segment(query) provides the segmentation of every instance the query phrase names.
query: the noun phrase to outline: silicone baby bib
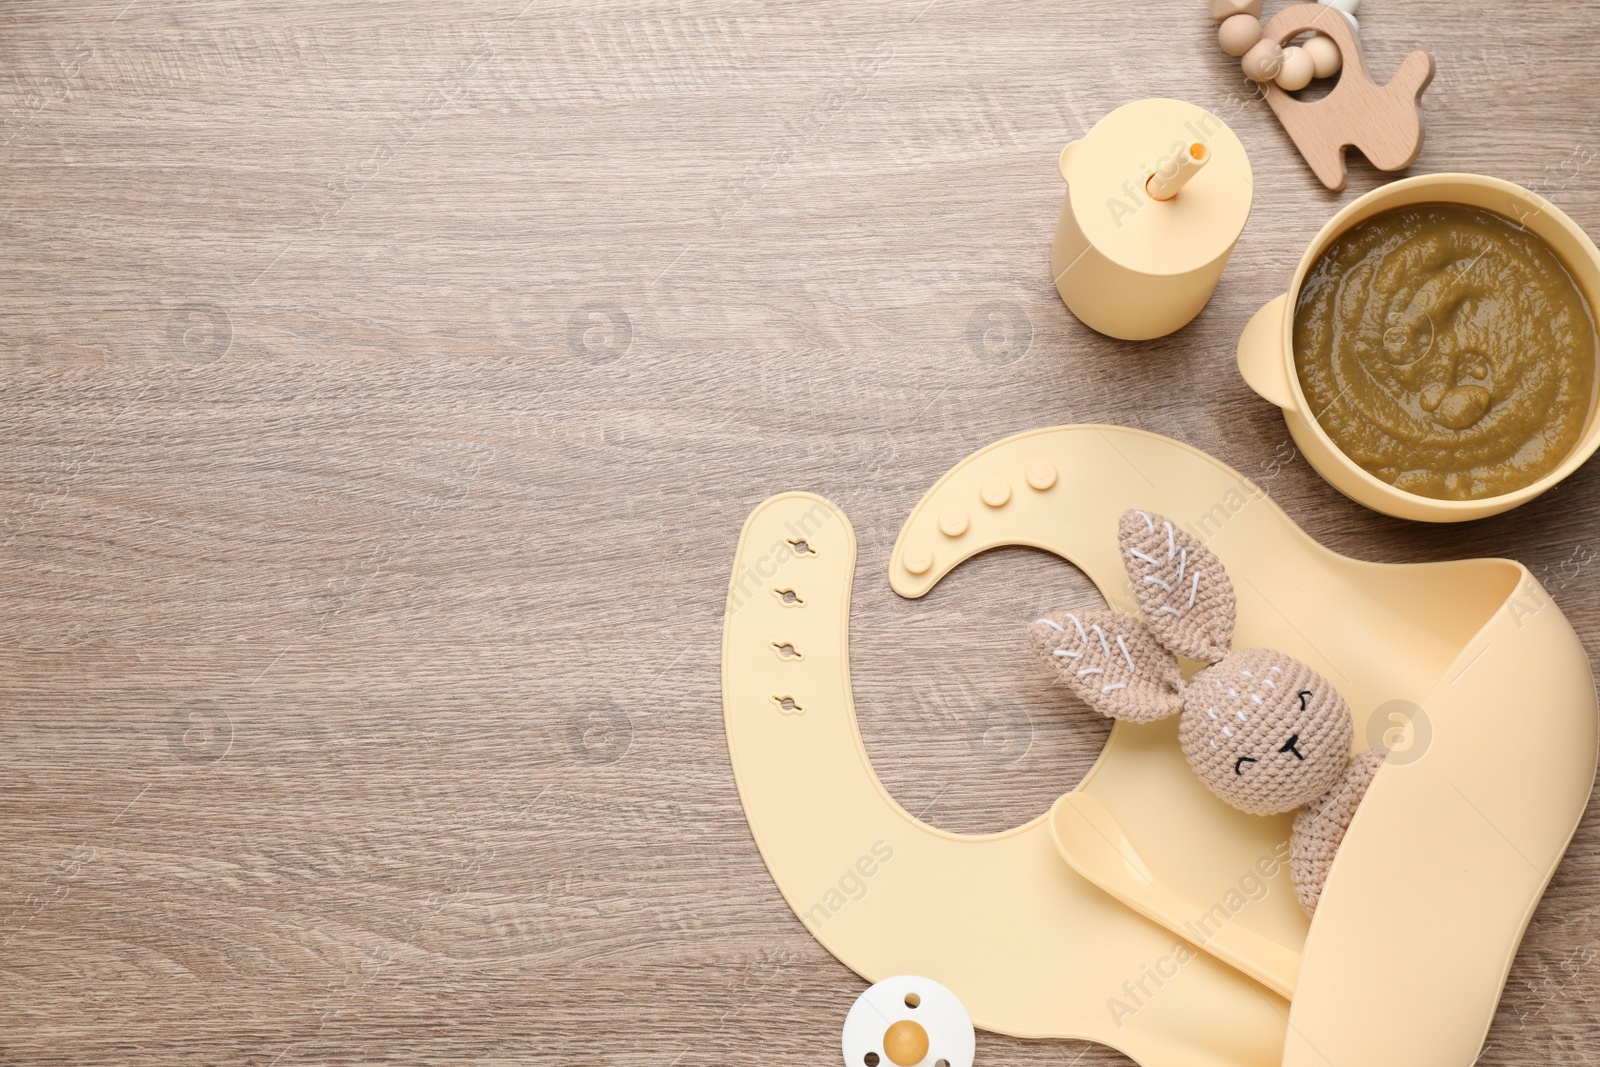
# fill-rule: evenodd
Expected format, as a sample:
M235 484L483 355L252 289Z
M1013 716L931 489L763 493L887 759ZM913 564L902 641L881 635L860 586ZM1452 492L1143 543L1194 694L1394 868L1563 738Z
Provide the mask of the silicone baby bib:
M737 549L724 629L723 697L730 756L751 831L779 890L818 940L840 960L870 982L909 972L929 977L955 992L980 1028L1018 1036L1084 1038L1112 1045L1148 1067L1270 1067L1279 1063L1289 1005L1214 957L1193 951L1171 932L1120 904L1061 862L1043 817L1006 833L970 836L949 833L917 821L886 793L871 769L856 725L848 677L847 626L856 541L845 516L820 497L792 492L763 502L747 520ZM1107 1007L1112 998L1127 998L1126 984L1143 1003L1123 1014Z
M1111 1044L1143 1064L1461 1065L1477 1056L1521 935L1581 815L1595 776L1596 698L1584 653L1564 617L1523 567L1506 559L1392 566L1345 559L1310 541L1258 488L1212 458L1164 437L1121 428L1085 426L1034 431L986 447L939 480L910 516L890 559L891 585L904 596L923 596L959 562L998 544L1033 545L1070 559L1094 580L1114 610L1135 611L1116 547L1116 518L1130 506L1158 510L1210 545L1234 576L1238 602L1235 646L1270 645L1311 665L1342 690L1356 719L1356 747L1393 746L1349 829L1309 926L1278 857L1289 820L1243 816L1207 792L1182 760L1172 722L1116 725L1097 765L1051 812L1005 834L953 835L917 822L882 790L855 730L845 647L855 540L843 515L820 498L792 493L764 502L748 520L737 554L724 634L724 713L734 771L754 836L779 889L821 943L869 981L912 971L945 984L966 1003L977 1026L1016 1035L1080 1037ZM1023 649L1019 618L1017 670L1035 670ZM1063 699L1062 715L1094 714Z

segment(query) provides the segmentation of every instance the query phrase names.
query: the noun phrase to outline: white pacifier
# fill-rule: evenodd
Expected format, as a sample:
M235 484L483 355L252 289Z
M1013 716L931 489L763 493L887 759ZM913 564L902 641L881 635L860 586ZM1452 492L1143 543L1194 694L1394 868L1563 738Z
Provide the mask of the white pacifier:
M904 974L877 982L862 993L853 1004L843 1026L842 1047L846 1067L971 1067L975 1052L975 1031L970 1017L959 999L946 987L929 979Z

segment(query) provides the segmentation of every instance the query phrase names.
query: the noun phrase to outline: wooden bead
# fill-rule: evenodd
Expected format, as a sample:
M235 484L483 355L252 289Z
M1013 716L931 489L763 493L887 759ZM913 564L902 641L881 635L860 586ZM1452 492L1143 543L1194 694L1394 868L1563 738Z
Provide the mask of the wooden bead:
M1251 47L1243 56L1241 65L1245 76L1256 82L1269 82L1276 78L1281 67L1283 48L1275 41L1264 38Z
M1305 40L1300 46L1312 59L1314 77L1319 79L1331 77L1340 71L1342 64L1341 54L1337 45L1330 37L1318 35Z
M1262 9L1262 0L1211 0L1211 15L1214 21L1220 23L1238 14L1247 14L1259 19Z
M1262 38L1262 24L1256 16L1241 13L1230 17L1220 24L1218 31L1219 42L1224 52L1231 56L1242 56Z
M1281 89L1290 92L1305 88L1312 80L1314 73L1314 61L1304 48L1297 46L1291 46L1282 50L1279 70L1274 79Z

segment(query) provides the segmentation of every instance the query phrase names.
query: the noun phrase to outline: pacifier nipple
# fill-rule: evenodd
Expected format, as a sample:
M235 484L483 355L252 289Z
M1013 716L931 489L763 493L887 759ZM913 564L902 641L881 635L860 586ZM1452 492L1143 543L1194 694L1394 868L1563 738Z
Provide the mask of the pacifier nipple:
M883 1042L885 1053L892 1062L900 1067L913 1067L923 1061L929 1051L929 1038L924 1028L917 1023L909 1020L901 1020L891 1025L884 1033Z

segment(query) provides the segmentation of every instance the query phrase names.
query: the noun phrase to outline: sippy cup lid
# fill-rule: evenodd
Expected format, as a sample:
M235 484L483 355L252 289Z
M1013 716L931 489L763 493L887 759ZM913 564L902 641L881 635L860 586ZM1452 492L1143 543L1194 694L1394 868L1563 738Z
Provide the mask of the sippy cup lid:
M1253 176L1241 141L1221 119L1201 107L1173 99L1145 99L1126 104L1103 117L1084 137L1066 146L1061 155L1060 172L1069 185L1069 204L1079 227L1095 249L1112 262L1147 275L1181 274L1196 270L1228 254L1246 224L1253 198ZM1158 199L1146 184L1156 173L1170 174L1196 159L1205 163L1168 199Z

